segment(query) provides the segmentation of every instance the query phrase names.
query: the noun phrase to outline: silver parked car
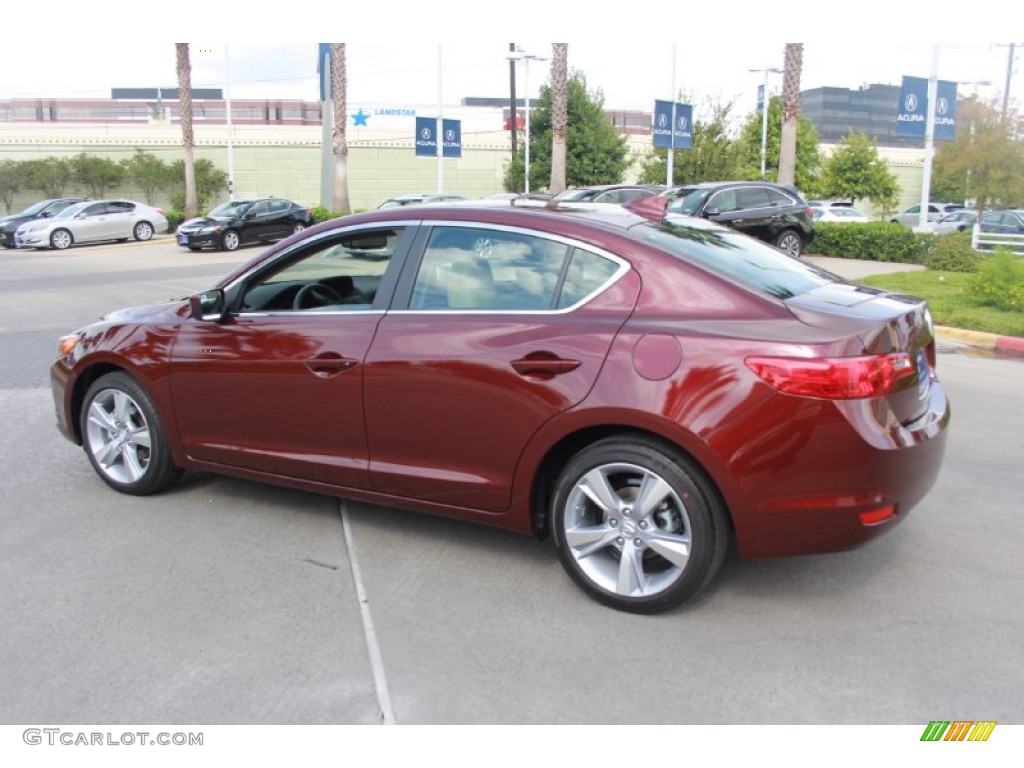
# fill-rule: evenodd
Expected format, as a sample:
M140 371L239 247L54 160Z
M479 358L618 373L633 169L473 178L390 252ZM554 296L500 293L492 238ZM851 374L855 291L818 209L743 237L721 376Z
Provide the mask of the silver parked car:
M928 207L927 222L934 222L942 216L958 210L962 210L966 207L961 204L930 202ZM893 216L890 222L900 224L912 228L918 226L920 213L922 205L918 204L908 208L905 212Z
M29 221L19 226L15 233L15 245L20 248L53 249L63 250L75 244L115 240L124 241L133 238L140 241L149 241L155 233L167 231L168 223L163 211L137 202L125 200L103 200L78 203L66 208L52 218Z

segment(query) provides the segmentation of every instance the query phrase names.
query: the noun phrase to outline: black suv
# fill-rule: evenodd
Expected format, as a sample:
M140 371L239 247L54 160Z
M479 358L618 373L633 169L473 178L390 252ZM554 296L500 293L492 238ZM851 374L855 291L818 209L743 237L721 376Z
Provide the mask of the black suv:
M21 224L37 219L50 218L71 205L88 199L89 198L73 198L49 199L38 202L21 212L0 218L0 244L7 248L15 248L14 233Z
M743 233L769 243L795 257L799 257L805 247L812 241L814 233L812 212L806 202L791 189L773 183L736 181L732 182L710 182L670 188L660 194L669 198L668 212L703 217L733 228Z

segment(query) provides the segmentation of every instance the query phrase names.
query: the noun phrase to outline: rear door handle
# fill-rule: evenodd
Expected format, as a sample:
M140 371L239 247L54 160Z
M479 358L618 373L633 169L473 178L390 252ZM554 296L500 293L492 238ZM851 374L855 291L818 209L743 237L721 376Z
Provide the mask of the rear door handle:
M325 353L305 362L306 367L314 374L322 378L328 378L337 375L354 367L359 363L358 359L344 357L335 353Z
M510 363L513 369L522 376L548 379L558 375L573 371L581 365L581 361L561 358L551 353L540 352L531 354Z

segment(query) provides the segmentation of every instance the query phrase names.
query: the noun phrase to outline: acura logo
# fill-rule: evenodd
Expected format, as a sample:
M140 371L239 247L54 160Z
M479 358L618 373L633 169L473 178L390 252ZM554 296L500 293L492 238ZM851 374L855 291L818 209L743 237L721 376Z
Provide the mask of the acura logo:
M663 113L658 115L658 128L665 128L668 120L667 116Z
M685 131L687 127L687 120L685 116L680 116L678 119L678 130Z
M908 94L905 101L905 108L907 112L916 112L918 107L918 99L916 94Z
M943 115L947 113L949 108L949 103L947 97L939 97L937 103L937 114Z
M445 132L445 140L451 142L455 140L455 130L450 129Z
M431 130L425 127L421 129L421 138L424 140L429 140L431 137Z

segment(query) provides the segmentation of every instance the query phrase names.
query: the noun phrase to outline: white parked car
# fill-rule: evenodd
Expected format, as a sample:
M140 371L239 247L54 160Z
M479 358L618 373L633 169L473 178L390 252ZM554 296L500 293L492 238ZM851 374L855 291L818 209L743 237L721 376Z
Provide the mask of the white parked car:
M927 223L934 223L942 216L955 211L964 209L964 205L949 203L929 203L927 218ZM891 219L891 223L898 223L910 228L918 227L921 208L920 203L908 209L903 213L894 215Z
M931 231L936 234L947 234L955 232L962 232L971 229L979 217L976 211L965 209L946 214L936 221Z
M168 223L163 210L127 200L84 201L70 206L51 218L29 221L19 226L15 233L15 245L20 248L53 249L63 250L75 244L115 240L124 241L133 238L139 241L149 241L155 233L167 231Z
M865 223L871 220L853 207L845 206L815 207L813 205L811 208L815 223L823 222L830 223L845 223L856 222Z

